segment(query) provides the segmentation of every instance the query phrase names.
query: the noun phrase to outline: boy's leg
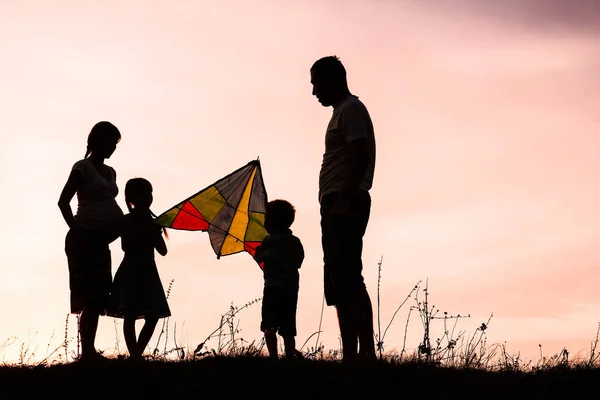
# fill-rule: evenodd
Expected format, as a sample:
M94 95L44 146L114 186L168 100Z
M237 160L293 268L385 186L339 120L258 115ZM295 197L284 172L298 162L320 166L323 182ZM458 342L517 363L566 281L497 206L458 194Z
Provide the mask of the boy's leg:
M268 328L264 330L264 332L265 340L269 354L270 358L273 359L278 359L277 341L276 330L271 328Z
M275 287L264 286L263 297L261 311L261 319L260 330L264 332L265 342L266 343L270 358L277 359L278 357L276 329L277 323L278 292Z
M156 326L158 322L158 318L154 317L146 317L144 325L141 331L138 339L137 348L137 355L141 357L150 340L155 330Z
M136 318L126 317L124 318L123 331L125 340L129 353L130 357L137 357L137 344L135 326Z
M300 352L296 350L296 343L295 338L297 334L296 323L296 314L299 288L296 286L290 286L282 291L279 303L280 307L279 318L279 333L282 337L284 342L285 354L285 359L297 358L301 358L302 356Z
M285 351L285 358L289 359L290 358L295 358L296 354L296 348L295 337L293 336L283 336L284 345Z

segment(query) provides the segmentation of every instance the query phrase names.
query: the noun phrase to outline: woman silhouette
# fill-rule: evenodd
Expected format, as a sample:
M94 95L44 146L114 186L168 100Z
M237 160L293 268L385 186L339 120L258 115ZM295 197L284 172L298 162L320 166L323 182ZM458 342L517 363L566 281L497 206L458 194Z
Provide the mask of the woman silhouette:
M119 237L119 229L123 214L115 199L118 193L115 170L103 162L113 154L121 137L119 130L109 122L103 121L97 123L92 129L88 137L85 157L74 164L68 179L62 191L58 204L64 218L69 227L65 242L65 249L68 261L70 290L71 313L80 314L80 332L82 348L81 360L90 361L101 359L95 348L95 338L100 315L105 315L112 280L111 269L111 256L109 244ZM71 212L70 201L77 194L78 205L76 215Z

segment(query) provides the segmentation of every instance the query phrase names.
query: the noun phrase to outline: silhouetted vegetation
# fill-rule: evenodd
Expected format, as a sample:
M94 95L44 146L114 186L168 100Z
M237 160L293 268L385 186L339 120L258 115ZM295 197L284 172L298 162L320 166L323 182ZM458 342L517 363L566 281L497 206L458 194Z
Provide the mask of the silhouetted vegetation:
M541 353L537 361L527 361L508 353L504 344L487 344L487 335L492 315L471 334L457 328L458 321L470 315L451 315L430 304L428 281L417 283L402 300L388 322L381 324L380 303L378 299L375 337L378 349L378 360L374 363L342 364L340 349L326 349L319 341L320 328L306 339L301 346L305 359L275 361L268 359L263 339L247 343L239 334L239 315L243 310L260 303L260 299L254 299L239 307L232 304L221 316L213 331L199 344L192 349L177 342L177 325L164 320L156 339L146 350L145 361L128 360L121 352L124 347L117 340L112 354L103 353L107 360L92 363L78 362L80 345L69 336L67 316L64 343L54 349L49 344L42 357L24 343L20 345L20 354L17 362L0 366L0 379L2 398L80 398L82 390L94 387L94 398L173 398L218 396L225 399L235 396L288 399L406 397L435 398L538 398L542 399L584 396L592 398L600 393L600 355L597 350L600 327L587 355L573 358L566 349L548 358ZM385 351L384 340L399 311L402 307L409 307L402 349L397 352ZM406 332L410 318L421 319L424 335L414 351L406 349ZM432 338L432 324L442 324L441 337ZM167 297L174 286L171 280L167 290ZM16 344L8 340L0 348ZM383 261L379 261L379 283Z

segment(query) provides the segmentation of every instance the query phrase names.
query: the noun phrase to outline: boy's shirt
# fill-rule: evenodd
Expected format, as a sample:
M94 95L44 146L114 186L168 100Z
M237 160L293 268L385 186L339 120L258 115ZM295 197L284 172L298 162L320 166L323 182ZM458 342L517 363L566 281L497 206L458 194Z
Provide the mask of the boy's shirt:
M299 270L304 258L304 252L303 247L299 239L293 235L291 230L288 229L284 231L271 234L265 237L262 243L257 249L254 257L257 262L264 262L264 271L265 286L284 286L292 288L297 288L299 284Z

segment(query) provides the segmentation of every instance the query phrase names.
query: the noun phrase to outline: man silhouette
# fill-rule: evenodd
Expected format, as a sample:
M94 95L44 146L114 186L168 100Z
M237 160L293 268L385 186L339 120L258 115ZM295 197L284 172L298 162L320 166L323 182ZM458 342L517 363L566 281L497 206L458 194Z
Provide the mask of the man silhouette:
M373 334L373 314L371 302L362 275L362 240L369 220L371 201L369 192L373 181L375 161L375 142L373 125L365 105L348 90L345 68L337 56L327 56L316 61L311 68L312 93L324 107L333 106L333 113L325 134L325 149L319 179L319 198L321 213L322 244L324 255L324 282L325 298L328 305L336 307L342 342L344 361L352 361L358 358L371 360L375 358Z

